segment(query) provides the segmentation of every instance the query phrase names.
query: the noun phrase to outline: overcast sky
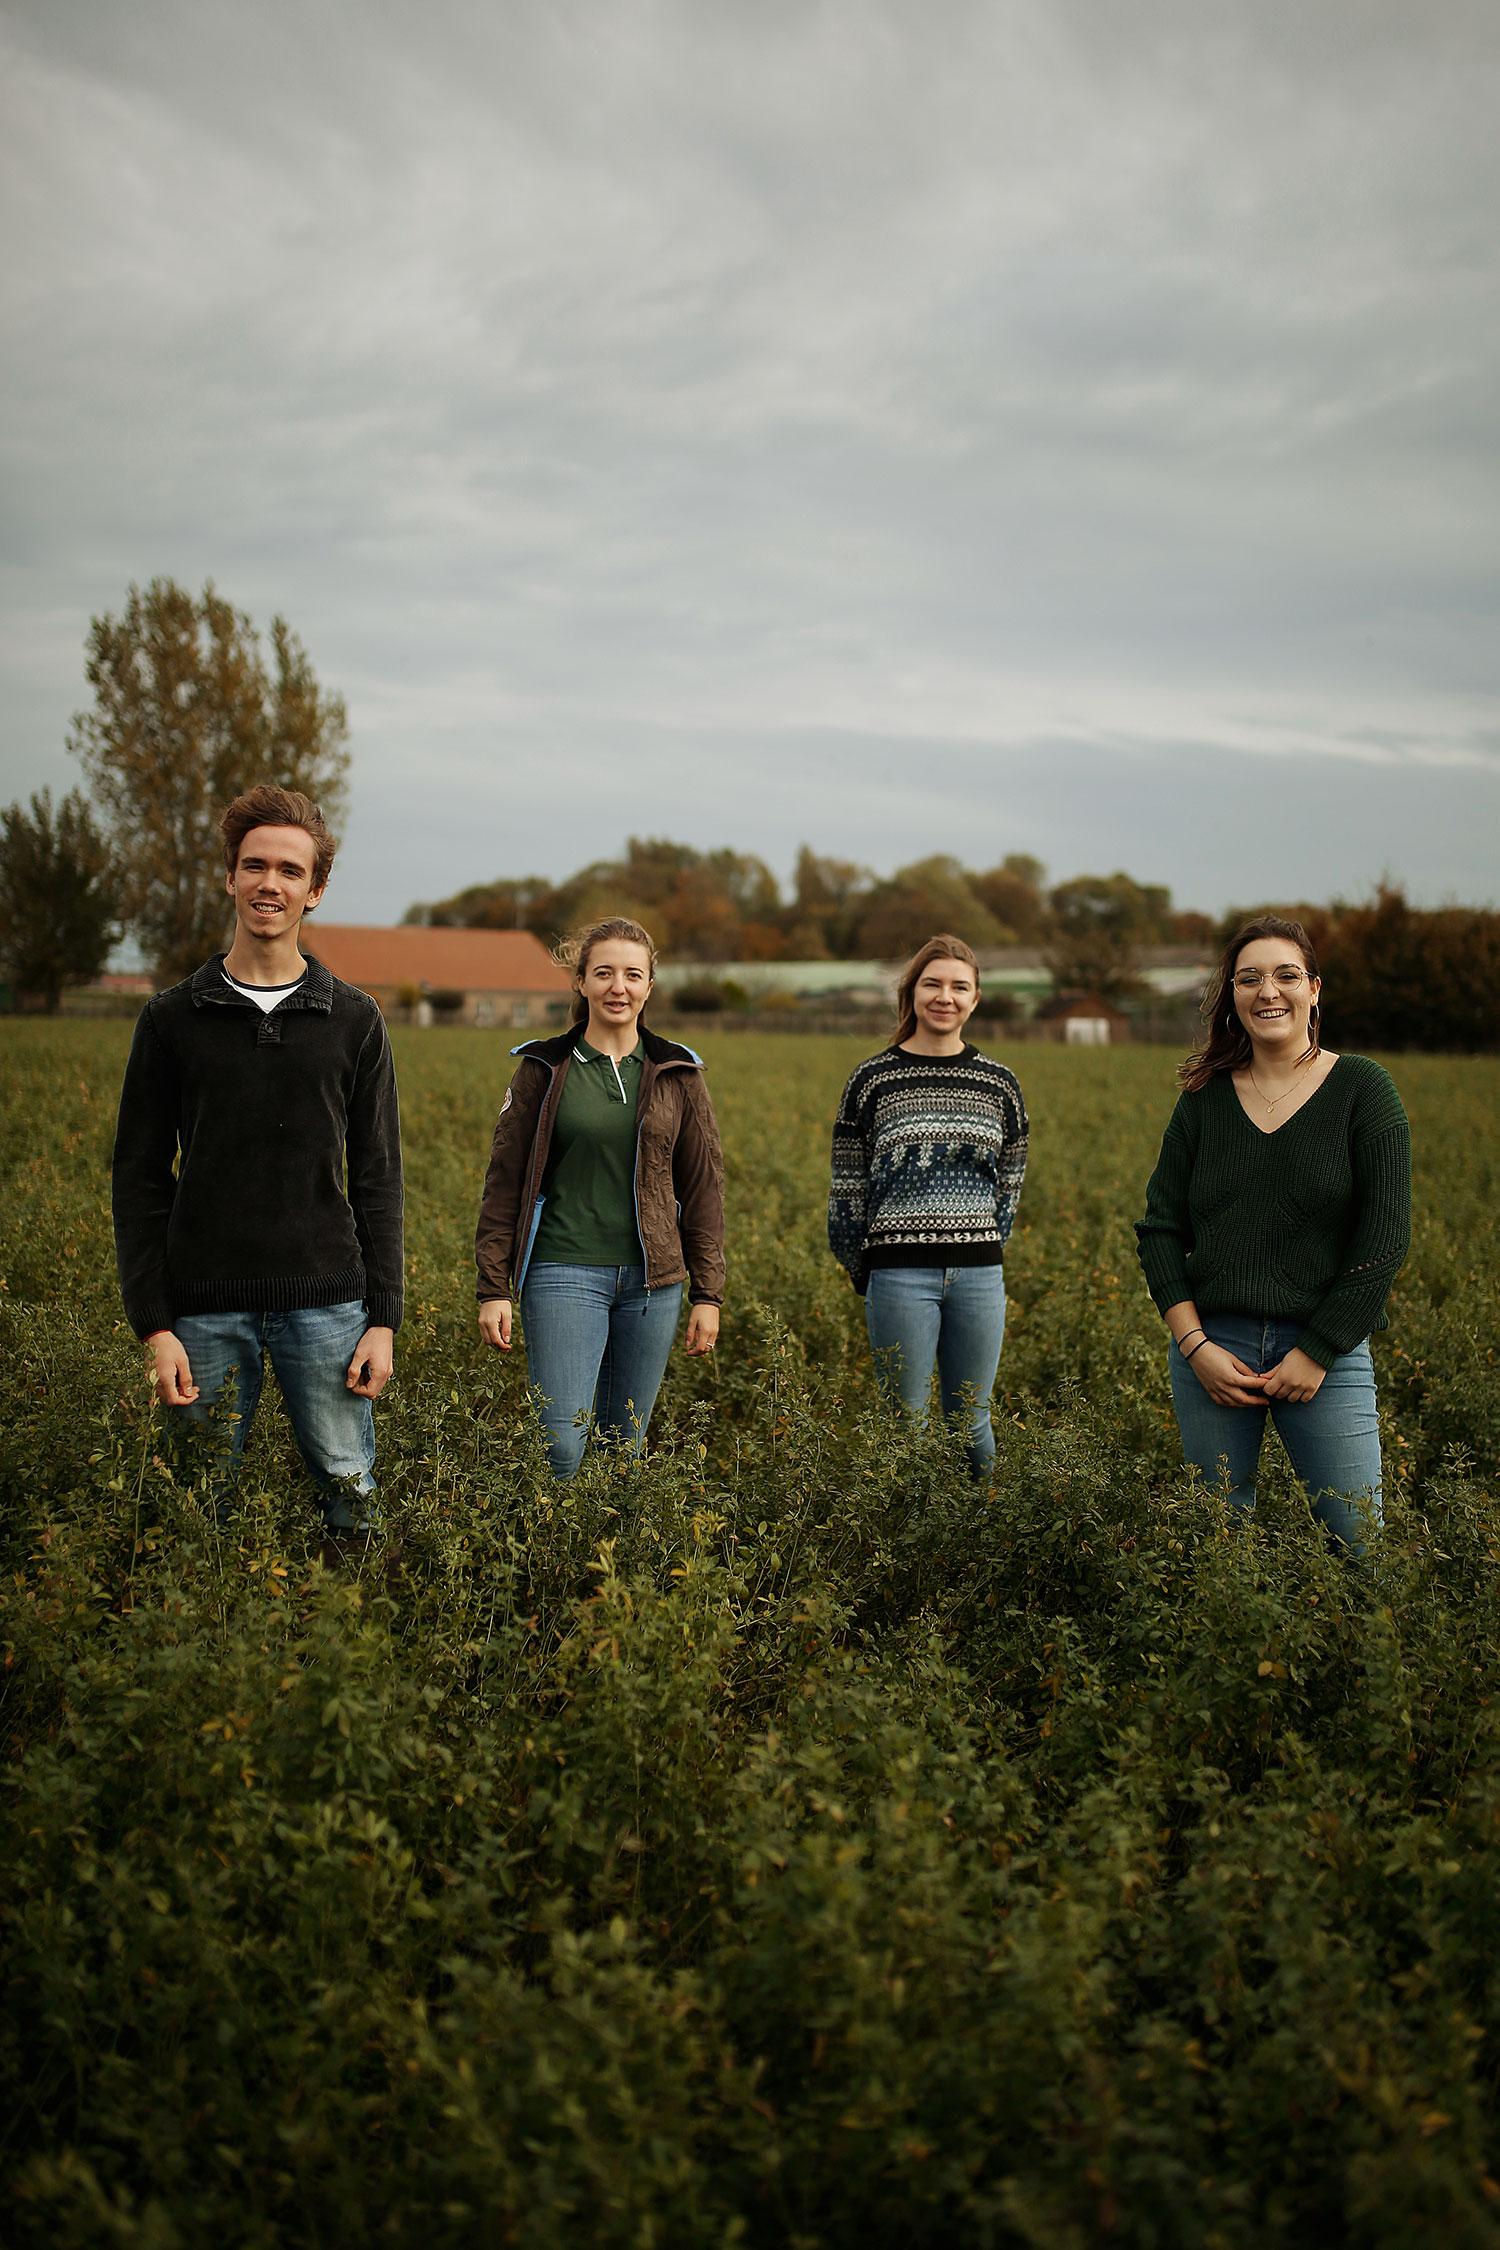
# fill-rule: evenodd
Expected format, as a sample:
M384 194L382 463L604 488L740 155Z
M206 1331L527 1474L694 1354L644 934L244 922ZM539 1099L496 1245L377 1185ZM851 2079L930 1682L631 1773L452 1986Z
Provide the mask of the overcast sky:
M422 0L28 0L0 6L4 429L0 535L0 800L77 777L63 747L90 618L157 573L218 588L263 624L280 609L351 710L355 803L327 912L369 922L496 873L562 873L642 832L761 852L784 876L801 841L884 868L941 849L981 867L1023 849L1061 877L1124 866L1192 906L1361 893L1387 868L1423 900L1500 898L1500 13L1490 0L852 0L821 6L766 0Z

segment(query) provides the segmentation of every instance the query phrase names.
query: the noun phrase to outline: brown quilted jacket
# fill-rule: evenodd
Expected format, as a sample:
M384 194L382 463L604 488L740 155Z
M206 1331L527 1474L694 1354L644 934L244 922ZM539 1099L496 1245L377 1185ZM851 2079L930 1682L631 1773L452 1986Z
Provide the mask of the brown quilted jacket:
M642 1027L644 1061L637 1105L636 1200L648 1290L688 1280L690 1302L722 1304L725 1283L723 1163L716 1122L699 1057ZM557 1112L577 1033L572 1029L556 1037L526 1043L497 1120L476 1235L477 1295L481 1302L518 1294L539 1217L539 1198Z

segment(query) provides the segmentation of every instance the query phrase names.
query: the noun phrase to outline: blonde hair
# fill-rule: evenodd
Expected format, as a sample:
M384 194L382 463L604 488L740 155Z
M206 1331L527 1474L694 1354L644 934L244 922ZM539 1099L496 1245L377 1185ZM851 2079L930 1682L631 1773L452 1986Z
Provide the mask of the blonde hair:
M966 942L950 934L938 934L926 941L910 959L901 975L896 991L896 1009L898 1025L892 1044L898 1047L914 1035L917 1025L914 1003L915 990L921 974L936 959L952 959L970 966L974 972L976 999L980 988L980 975L976 955Z
M613 917L600 920L565 938L556 948L553 957L557 965L571 972L573 991L571 1026L575 1027L587 1024L589 1012L582 985L591 952L598 943L610 940L633 943L645 949L648 955L650 976L654 984L657 962L656 946L648 931L634 920L626 917Z

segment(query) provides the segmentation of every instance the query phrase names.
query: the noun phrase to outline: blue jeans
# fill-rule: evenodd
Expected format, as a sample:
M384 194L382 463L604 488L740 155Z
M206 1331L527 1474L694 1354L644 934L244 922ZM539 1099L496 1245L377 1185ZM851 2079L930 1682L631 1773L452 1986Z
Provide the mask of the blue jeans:
M521 1297L530 1382L536 1393L552 1470L561 1482L577 1475L591 1427L639 1455L675 1336L684 1291L681 1282L648 1291L643 1266L592 1266L532 1261Z
M1169 1344L1171 1385L1186 1459L1211 1483L1219 1481L1221 1460L1228 1462L1229 1504L1249 1511L1255 1504L1255 1477L1268 1411L1320 1523L1356 1558L1364 1552L1362 1519L1351 1498L1365 1497L1375 1521L1380 1520L1381 1462L1372 1357L1367 1340L1335 1360L1313 1398L1300 1402L1272 1400L1258 1407L1225 1407L1212 1400L1174 1342ZM1277 1365L1297 1343L1302 1323L1271 1317L1210 1313L1202 1323L1212 1342L1231 1351L1258 1375Z
M170 1409L167 1424L214 1422L227 1433L227 1452L215 1485L216 1506L221 1515L240 1470L245 1443L258 1406L263 1382L263 1354L269 1353L302 1456L318 1487L323 1515L330 1531L374 1527L374 1512L352 1503L373 1493L374 1429L371 1402L346 1389L347 1370L369 1319L363 1302L352 1302L280 1312L245 1311L179 1316L173 1328L185 1349L199 1397L192 1405ZM231 1374L237 1378L235 1404L229 1411L225 1395Z
M870 1272L866 1296L867 1325L883 1395L913 1415L925 1415L936 1362L943 1416L963 1415L967 1426L970 1470L976 1482L986 1479L996 1453L990 1406L1004 1332L1006 1300L1002 1265L954 1267L881 1267Z

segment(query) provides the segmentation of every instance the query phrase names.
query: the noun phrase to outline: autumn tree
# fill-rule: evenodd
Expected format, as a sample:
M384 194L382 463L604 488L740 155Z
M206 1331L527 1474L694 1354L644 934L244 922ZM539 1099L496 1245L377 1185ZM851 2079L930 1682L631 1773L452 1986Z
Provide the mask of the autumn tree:
M74 789L54 807L49 789L31 797L29 813L18 801L0 814L0 972L11 985L21 1009L56 1012L64 986L89 981L100 973L119 932L116 910L116 875L109 850L80 791Z
M402 918L407 925L504 930L521 929L546 930L550 925L555 886L545 877L533 876L517 878L501 878L489 883L471 885L446 900L414 903Z
M805 843L799 851L794 878L794 905L791 911L786 952L794 959L848 958L855 951L860 919L874 881L870 870L856 862L818 855Z
M1058 992L1083 991L1118 1000L1142 989L1136 966L1140 946L1169 939L1173 934L1170 890L1163 886L1141 885L1122 870L1108 877L1084 875L1058 886L1050 893L1050 935L1044 957Z
M269 666L255 626L207 584L200 600L170 579L156 579L143 591L132 584L122 614L94 618L88 640L86 675L95 697L93 709L75 716L68 745L83 763L120 872L122 914L163 982L186 976L223 943L229 920L217 823L224 806L259 780L306 792L334 824L345 806L349 758L343 699L321 690L303 646L279 615L271 620Z
M610 916L628 916L649 928L661 954L705 961L734 960L746 946L752 959L776 958L784 948L780 894L773 874L761 859L725 848L706 853L669 839L631 837L621 859L594 861L554 886L543 878L504 879L469 887L446 900L411 907L405 919L439 925L490 928L527 927L549 944L582 925Z
M874 886L863 909L858 936L859 950L868 957L896 959L910 954L929 937L938 933L954 935L976 949L998 945L1002 934L994 917L975 895L968 876L957 860L947 855L935 855L897 870L891 878Z
M1322 916L1310 931L1322 970L1322 1035L1332 1047L1457 1052L1495 1052L1500 1046L1500 915L1491 910L1452 906L1425 911L1410 905L1400 885L1385 881L1370 901Z
M1042 935L1047 915L1047 901L1042 887L1045 871L1044 864L1030 855L1018 853L1008 855L999 866L970 877L970 886L975 896L988 909L1001 929L1002 942L1032 944Z

